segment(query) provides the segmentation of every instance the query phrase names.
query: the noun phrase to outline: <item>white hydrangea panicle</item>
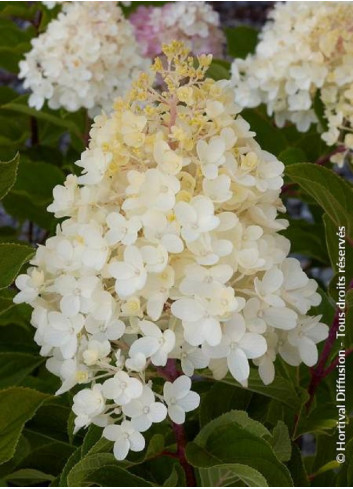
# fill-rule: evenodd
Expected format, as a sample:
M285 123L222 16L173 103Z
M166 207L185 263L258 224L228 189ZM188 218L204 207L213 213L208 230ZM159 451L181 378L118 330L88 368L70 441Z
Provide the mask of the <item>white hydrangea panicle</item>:
M27 302L33 307L32 324L36 328L35 339L47 361L47 368L62 380L58 394L78 386L82 389L74 396L75 430L94 424L104 427L103 436L114 442L114 455L121 461L131 451L141 451L146 443L142 434L167 417L175 424L184 423L186 414L198 406L201 397L191 389L194 371L209 367L215 379L230 375L243 386L247 386L251 366L257 368L265 385L275 378L275 360L278 354L291 365L313 365L317 359L317 344L327 336L328 328L316 317L306 316L310 309L320 302L316 282L307 277L296 259L287 257L291 243L277 232L288 225L279 215L285 209L280 199L283 165L261 149L233 101L233 91L229 83L204 78L212 58L200 55L197 68L182 42L164 47L167 69L158 57L150 72L140 76L129 95L116 101L112 115L97 116L91 131L91 140L78 165L83 169L80 177L68 176L65 184L54 189L54 202L48 207L58 218L66 217L44 246L39 247L27 273L18 277L16 302ZM163 88L158 92L152 85L156 75Z
M323 139L328 145L338 145L339 152L332 157L330 161L342 165L347 152L353 149L353 137L352 133L353 113L352 105L353 95L352 89L353 75L351 70L353 41L351 22L353 7L351 2L323 2L319 4L310 2L280 2L276 3L260 35L260 40L253 55L248 55L246 59L235 59L232 66L232 81L235 87L235 100L243 107L256 107L262 103L266 104L269 115L273 115L278 126L282 127L287 120L293 122L299 131L307 131L312 123L317 123ZM327 127L322 127L313 108L317 96L322 103Z
M47 99L50 108L55 109L62 107L69 111L76 111L82 107L87 109L92 117L102 110L110 111L111 102L116 96L124 94L130 87L131 81L139 72L147 67L149 62L142 56L131 25L124 17L120 7L114 2L60 2L62 9L58 16L48 24L46 31L32 40L32 48L20 63L20 72L19 77L24 79L24 88L30 89L29 105L40 110ZM45 2L49 9L59 2ZM97 175L101 171L97 168Z

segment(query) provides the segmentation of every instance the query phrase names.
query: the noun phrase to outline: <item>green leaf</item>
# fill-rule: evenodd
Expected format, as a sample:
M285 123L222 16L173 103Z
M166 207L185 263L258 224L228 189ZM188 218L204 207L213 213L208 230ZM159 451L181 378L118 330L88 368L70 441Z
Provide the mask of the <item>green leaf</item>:
M143 6L150 7L150 6L157 7L161 7L166 4L170 2L167 1L135 1L131 2L126 2L127 5L123 4L121 6L122 9L125 16L125 17L129 17L139 6Z
M90 455L98 453L111 452L114 443L102 437L102 428L97 426L91 425L88 430L84 438L81 448L81 458L83 458L87 455Z
M333 320L335 312L335 305L334 303L323 290L319 288L317 291L320 295L322 299L319 305L310 309L310 315L321 315L322 317L321 321L327 324L331 324Z
M291 457L292 448L288 429L287 425L283 421L279 420L273 430L273 437L272 446L275 453L280 461L285 462L289 461Z
M300 137L295 140L295 146L303 150L307 156L307 161L314 162L320 158L330 150L326 145L315 127L313 130L306 133L299 133Z
M3 116L0 116L0 147L7 146L13 146L18 147L22 144L28 139L29 133L29 129L28 125L23 126L23 122L20 117L18 121L16 118L11 118Z
M247 55L254 53L258 40L258 31L251 27L244 25L232 28L226 28L225 32L227 40L228 52L229 55L236 58L246 58Z
M11 88L7 86L1 86L0 89L0 105L16 98L17 98L18 94L16 91Z
M25 353L11 352L0 353L0 387L1 389L18 384L37 367L44 362L43 358Z
M282 131L274 126L273 122L269 118L261 109L246 109L242 111L241 116L250 124L251 128L256 134L255 138L262 148L272 153L277 156L288 147L288 143Z
M66 462L74 451L74 447L59 441L50 441L37 446L33 447L30 454L24 459L19 468L26 468L30 467L36 470L39 470L43 472L52 474L56 476L61 472ZM25 430L26 436L30 435L27 430Z
M67 445L72 446L68 439L68 435L66 430L68 417L71 412L71 406L66 405L63 398L54 398L44 404L46 405L41 406L34 417L26 428L26 431L31 430L31 433L34 433L42 435L46 437L46 442L51 441L61 441Z
M29 219L45 229L50 229L54 221L54 216L47 211L47 207L53 199L52 195L53 189L56 185L64 183L64 174L60 169L53 165L47 163L30 161L23 159L19 167L17 182L2 203L9 214L19 219Z
M24 426L27 421L32 418L37 410L49 396L34 390L21 387L13 387L0 392L0 464L5 462L11 459L15 452L16 446Z
M154 457L158 455L163 451L164 447L164 436L162 435L157 433L157 434L152 435L144 455L144 460L146 460Z
M34 253L34 249L28 245L24 245L12 243L0 243L0 289L11 285L24 264L32 257Z
M324 434L328 432L330 433L337 425L337 409L334 403L327 402L323 405L319 405L319 406L312 410L308 416L301 416L296 431L296 438L306 433Z
M178 470L174 465L168 478L164 481L163 486L164 487L173 487L179 486L183 485L179 483L179 474Z
M207 71L207 77L217 81L217 80L228 79L230 78L230 65L231 64L226 61L218 59L213 59L211 64L208 70Z
M321 91L317 89L314 99L313 104L313 108L316 115L320 123L321 127L321 131L319 132L323 132L328 130L328 122L324 115L325 109L324 103L322 102L321 95Z
M27 304L16 304L12 303L12 308L10 305L10 301L12 302L12 298L6 297L2 305L8 305L2 310L0 310L0 326L12 325L13 327L16 325L20 326L26 329L30 321L32 311L31 307ZM7 289L2 289L0 292L2 299L4 299L3 294L9 290ZM31 342L33 347L33 335L31 335ZM21 343L17 337L17 344Z
M248 465L238 464L224 464L216 466L218 465L208 468L199 468L201 483L202 487L239 487L238 484L239 480L249 487L267 487L268 485L266 479L260 472Z
M200 425L204 426L210 421L227 412L234 409L245 410L248 406L253 393L243 388L221 382L215 382L206 394L202 399L199 412L200 421Z
M7 162L0 161L0 201L4 198L11 189L15 183L17 175L18 168L20 156L18 152L13 159Z
M270 444L264 437L272 438L267 429L260 423L249 418L246 412L238 411L231 411L210 422L199 432L194 441L188 444L186 448L186 455L189 462L196 467L206 468L225 463L236 463L251 467L262 475L270 486L293 486L292 481L288 470L277 458Z
M37 118L37 119L46 121L52 124L60 127L73 133L77 137L81 139L82 137L80 130L74 122L69 118L62 118L57 116L58 112L45 108L39 111L36 110L28 106L28 95L22 95L17 98L1 106L1 110L2 109L28 115Z
M306 471L304 465L301 452L297 445L293 443L292 450L292 455L290 461L286 465L290 471L295 487L305 487L310 485Z
M94 471L90 471L84 479L80 481L81 485L88 486L96 485L106 487L116 487L118 481L119 487L149 487L153 485L150 482L142 478L135 475L120 467L116 464L117 465L107 465L98 469Z
M13 302L13 301L12 297L1 297L0 295L0 315L5 314L12 308L16 305Z
M81 456L82 458L89 453L92 448L97 444L97 442L101 440L102 436L102 428L94 425L90 425L81 446Z
M51 229L54 222L54 216L47 211L48 204L53 201L53 188L57 185L63 183L65 177L63 172L55 166L47 163L24 160L23 158L19 167L18 176L17 180L14 186L3 202L5 209L11 216L24 220L29 219L45 229Z
M30 452L31 448L30 444L26 438L22 435L21 435L17 444L13 457L8 461L0 465L0 478L2 478L18 469L18 467L20 464Z
M278 156L279 161L283 162L286 165L288 165L307 161L307 157L305 153L301 148L293 147L289 147L282 151L281 152Z
M91 474L93 474L99 469L108 465L113 465L117 463L115 458L112 453L99 453L86 456L75 465L70 471L67 476L67 485L73 487L77 487L82 486L85 482L90 480Z
M19 27L13 20L1 18L1 11L0 14L0 28L1 32L0 43L0 66L4 69L13 73L16 73L20 70L18 65L25 52L29 51L31 47L30 40L35 34L35 29L30 25L27 29L23 24Z
M11 191L16 197L26 197L29 199L35 199L35 205L39 207L47 206L53 199L52 193L55 186L59 184L62 184L65 177L62 171L54 165L46 163L22 160L19 168L17 181Z
M307 163L300 163L286 167L286 173L294 182L298 183L305 192L315 199L337 227L342 226L346 226L346 233L349 238L353 239L353 218L352 214L353 202L353 188L333 171L318 165Z
M59 487L67 487L67 477L73 467L80 461L81 457L81 447L77 447L76 449L71 455L68 459L59 477Z
M285 230L280 233L291 241L291 252L305 255L309 257L317 260L324 264L328 265L329 259L328 254L325 246L322 244L325 238L323 227L322 225L309 223L302 219L295 219L290 221L290 226Z
M17 17L23 19L32 19L38 7L37 5L28 5L22 2L4 1L0 4L0 18L11 17Z
M264 385L259 376L257 370L251 370L247 390L258 393L281 402L293 410L299 410L306 401L307 399L307 394L305 390L300 388L298 390L291 381L278 374L276 374L274 381L268 385ZM231 375L227 375L221 382L222 382L239 387L240 385Z
M5 480L10 482L13 484L23 486L27 483L31 485L39 484L45 482L49 481L50 482L54 480L54 476L42 472L37 470L28 468L29 469L21 469L12 473L4 477Z

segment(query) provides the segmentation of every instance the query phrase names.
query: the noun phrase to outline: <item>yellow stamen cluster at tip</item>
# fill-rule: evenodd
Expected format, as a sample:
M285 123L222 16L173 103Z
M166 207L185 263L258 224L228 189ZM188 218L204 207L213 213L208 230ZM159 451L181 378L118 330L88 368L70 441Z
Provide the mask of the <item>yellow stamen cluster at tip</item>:
M110 125L114 125L118 132L107 142L102 143L101 147L113 154L113 160L109 167L109 173L112 175L123 168L136 165L138 157L140 168L144 167L145 156L152 152L148 148L153 148L156 139L167 127L167 137L173 149L178 148L187 151L191 151L195 144L195 137L199 136L201 132L207 133L210 129L208 125L209 118L205 114L205 105L207 100L223 96L215 87L215 81L206 77L206 73L212 61L212 55L191 56L189 48L182 42L174 41L168 45L164 45L161 57L156 57L148 72L141 73L133 83L131 89L126 96L117 98L113 104L114 111ZM125 113L130 113L129 119L136 117L144 117L146 121L140 128L136 127L136 134L127 136L122 140L118 134L122 126L126 126L126 122L123 118ZM99 127L100 122L96 121L94 126ZM172 114L174 105L174 121Z
M185 79L196 81L204 79L206 72L212 61L212 55L201 55L196 57L190 56L190 51L183 42L173 41L172 43L162 45L163 58L156 57L151 67L151 71L160 76L166 85L169 92L173 92L178 89ZM133 87L133 96L135 97L146 90L148 84L151 83L151 79L145 74L141 74L139 78L135 83Z

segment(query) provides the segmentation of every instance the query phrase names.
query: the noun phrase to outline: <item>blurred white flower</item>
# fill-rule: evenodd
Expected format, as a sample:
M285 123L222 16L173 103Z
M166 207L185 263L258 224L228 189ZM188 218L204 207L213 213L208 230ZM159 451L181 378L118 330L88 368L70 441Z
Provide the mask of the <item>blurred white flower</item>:
M351 88L353 77L351 68L353 37L350 20L353 12L352 2L325 2L318 4L310 2L277 2L260 35L260 40L253 55L248 55L246 59L236 59L232 66L232 81L235 87L235 101L243 107L255 107L263 103L267 105L268 115L274 114L277 125L281 127L288 121L293 122L299 131L306 132L312 123L317 123L323 140L329 145L341 144L348 150L353 149L351 129L353 121L353 113L352 104L353 96ZM323 115L327 122L327 128L322 127L314 108L317 98L323 105ZM343 165L344 153L332 157L331 161Z
M149 64L142 56L131 25L125 18L119 6L114 2L62 2L62 10L57 17L48 24L46 31L32 40L32 48L20 63L20 72L19 77L24 79L24 87L30 89L29 105L40 110L47 99L50 108L55 109L62 107L69 111L76 111L82 107L87 108L93 117L102 109L107 111L111 110L111 101L118 95L125 93L134 77ZM52 8L56 2L46 2L48 7Z

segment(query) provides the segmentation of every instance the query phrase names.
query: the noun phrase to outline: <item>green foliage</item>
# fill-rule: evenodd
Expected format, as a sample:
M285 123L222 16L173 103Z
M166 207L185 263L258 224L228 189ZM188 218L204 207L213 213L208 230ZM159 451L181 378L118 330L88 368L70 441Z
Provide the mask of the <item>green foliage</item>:
M267 487L268 485L264 476L257 470L247 465L239 464L233 463L235 464L222 464L207 468L200 468L199 471L201 483L202 486L211 487L239 487L239 482L242 482L244 485L252 487Z
M304 403L307 399L307 392L302 388L295 386L292 381L283 377L278 372L273 382L269 385L265 386L258 375L257 371L253 370L250 375L248 385L248 390L265 396L280 402L287 406L288 408L296 410L301 408ZM237 386L240 386L229 374L222 382Z
M53 224L54 220L53 216L47 212L47 207L52 200L52 189L58 184L62 184L64 180L64 175L62 171L54 165L38 161L38 162L22 158L18 172L18 177L14 186L3 201L3 205L9 214L21 220L29 219L44 229L50 229Z
M43 363L44 359L40 357L25 353L17 352L2 352L0 355L0 388L2 389L11 386L17 385L21 383L21 381L37 367Z
M24 264L32 257L34 253L34 249L28 245L24 245L15 243L0 243L0 289L8 286L12 283Z
M275 127L273 123L262 109L246 109L242 111L242 117L250 124L251 130L256 133L256 139L262 148L278 156L281 152L285 151L288 146L288 142L285 136L281 130Z
M265 427L258 422L249 418L245 411L230 411L207 424L199 433L193 442L188 444L186 454L189 461L194 467L208 468L225 464L236 463L250 467L248 474L249 478L260 475L267 481L267 485L280 485L286 487L293 485L288 469L278 459L269 441L271 435Z
M5 390L0 391L0 463L6 462L14 455L16 447L25 423L34 416L35 412L43 403L48 396L40 392L20 387L12 387Z
M11 161L5 162L0 161L0 200L4 198L8 193L14 185L16 180L19 162L19 154L17 154Z
M0 217L7 214L0 228L0 477L2 486L43 486L184 487L187 483L185 473L176 452L177 447L172 428L167 422L155 426L146 435L146 451L130 454L128 460L117 462L112 453L113 443L101 437L103 428L93 426L73 434L72 392L54 398L60 383L45 367L45 361L33 339L34 330L30 325L31 307L13 304L16 276L24 270L33 255L35 247L53 233L57 220L45 210L52 199L52 189L63 182L67 173L75 172L74 163L86 146L89 121L84 110L72 113L50 110L46 105L38 111L28 106L28 95L17 89L18 64L28 49L32 38L45 29L48 23L60 10L60 5L51 11L39 2L0 2L0 66L10 86L0 86ZM252 367L248 387L244 388L229 375L220 381L196 375L193 384L202 397L199 412L187 414L186 435L186 458L193 467L198 486L216 487L317 486L351 486L353 482L353 428L351 420L353 393L351 382L347 379L347 462L341 466L336 460L335 370L321 380L309 412L306 408L311 371L305 366L291 368L278 358L275 364L277 377L266 387ZM278 129L264 107L244 110L242 115L249 123L263 149L273 153L285 166L285 186L282 197L286 203L304 204L311 214L311 219L293 217L288 204L289 228L281 233L291 241L291 252L303 256L309 273L332 269L334 275L329 286L321 279L320 286L321 304L310 311L311 315L322 315L322 321L331 325L335 311L338 245L337 226L345 226L348 238L345 243L347 287L353 276L353 188L350 174L344 171L344 178L327 162L325 166L313 164L332 151L322 140L315 125L307 133L299 133L292 124ZM259 33L254 29L245 25L226 29L228 59L213 59L208 76L216 80L230 78L230 57L244 58L255 50ZM353 348L353 290L346 294L346 348ZM313 104L321 128L327 127L318 91ZM131 6L123 7L126 17L139 5L162 5L166 2L132 2ZM307 435L313 439L315 453L306 453ZM353 355L347 358L347 378L353 367ZM333 362L338 346L336 342L327 363Z
M288 428L286 424L283 421L279 420L274 428L272 433L273 437L272 447L279 460L283 462L287 462L290 460L292 451L291 443Z
M286 174L295 182L321 206L337 227L345 225L347 236L353 240L353 219L352 215L353 201L353 187L331 170L321 166L305 163L299 163L286 167Z
M207 72L207 76L215 80L229 79L230 77L230 65L231 64L226 61L218 59L213 59L211 64Z
M291 249L292 253L296 253L304 255L313 259L325 265L329 265L329 259L326 247L323 244L325 240L325 233L322 224L309 223L303 219L294 219L290 221L290 226L281 233L289 239L292 244Z
M245 58L248 54L252 54L255 50L258 38L258 31L251 27L244 25L242 26L238 26L234 28L226 28L225 31L227 42L228 54L235 58Z
M15 113L24 114L49 123L53 125L69 131L78 138L82 138L82 133L77 125L74 121L74 117L66 112L62 110L62 117L58 116L56 111L51 110L47 108L44 108L39 111L28 106L28 95L22 95L17 98L1 106L1 109L7 111Z

